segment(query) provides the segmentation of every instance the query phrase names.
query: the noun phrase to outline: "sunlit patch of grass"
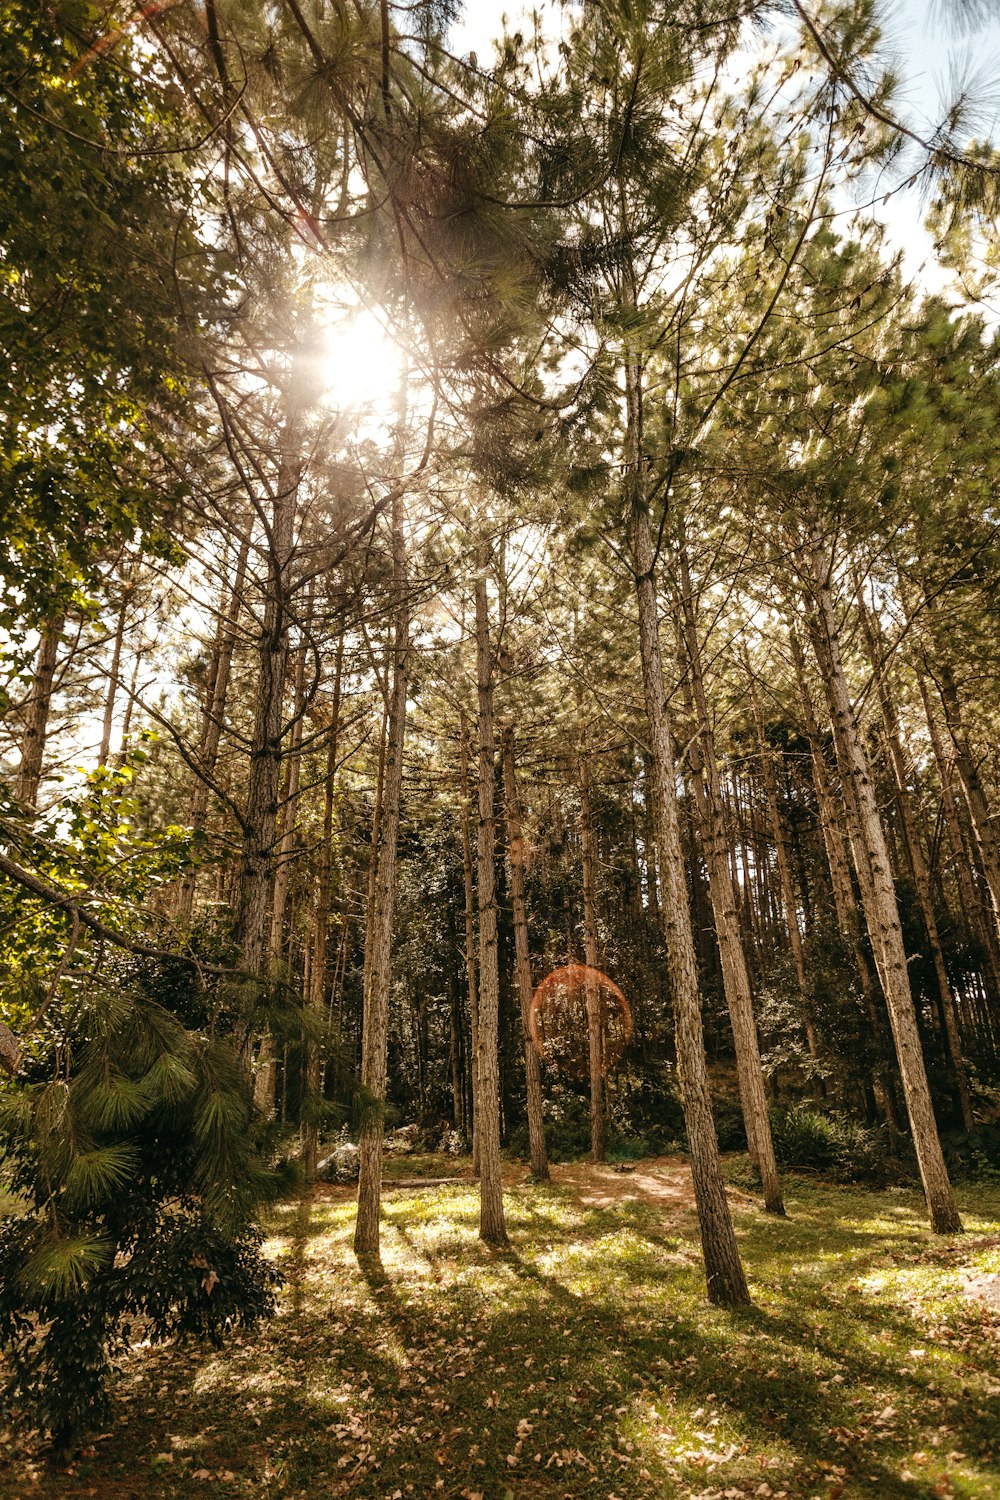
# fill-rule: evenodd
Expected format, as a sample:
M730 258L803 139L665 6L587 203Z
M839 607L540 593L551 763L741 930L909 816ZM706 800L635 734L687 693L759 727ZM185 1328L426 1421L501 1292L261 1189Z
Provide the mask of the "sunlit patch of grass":
M913 1193L869 1193L793 1177L787 1184L788 1220L774 1220L748 1204L737 1208L737 1226L756 1304L737 1315L706 1305L698 1247L689 1216L642 1200L593 1209L563 1185L517 1186L506 1193L510 1251L490 1251L478 1242L478 1191L462 1182L415 1191L386 1185L381 1263L359 1265L352 1252L354 1205L338 1197L277 1206L270 1217L268 1247L287 1277L277 1317L259 1336L239 1339L222 1351L142 1349L122 1374L116 1428L65 1480L38 1471L30 1483L23 1453L0 1480L2 1500L87 1493L120 1500L134 1491L161 1500L189 1500L193 1491L231 1500L296 1500L300 1497L484 1496L486 1500L650 1500L654 1497L925 1500L949 1496L983 1500L1000 1494L1000 1468L993 1448L1000 1428L1000 1317L963 1293L963 1274L1000 1271L1000 1246L984 1238L1000 1232L1000 1191L977 1188L967 1236L941 1242L929 1234Z

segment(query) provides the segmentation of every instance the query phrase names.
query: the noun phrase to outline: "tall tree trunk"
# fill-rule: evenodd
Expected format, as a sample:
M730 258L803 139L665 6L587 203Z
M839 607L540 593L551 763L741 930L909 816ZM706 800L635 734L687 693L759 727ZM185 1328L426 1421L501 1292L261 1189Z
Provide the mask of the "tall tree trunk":
M590 793L590 769L585 737L582 733L578 765L578 780L580 799L580 829L583 896L583 926L585 963L589 971L597 971L599 964L597 920L595 891L597 858ZM598 986L589 973L584 985L588 1031L588 1063L590 1086L591 1153L593 1162L603 1162L606 1158L604 1086L604 1041L601 997Z
M123 585L123 591L118 613L106 694L102 730L102 735L98 763L102 766L109 765L115 705L119 685L121 662L127 612L132 590L132 584L127 582Z
M944 820L959 899L959 904L965 929L978 943L984 955L994 1002L1000 998L1000 940L991 913L986 912L973 879L973 859L967 844L952 774L953 756L946 755L939 724L932 704L927 681L923 674L918 674L918 683L941 788Z
M454 1129L460 1133L464 1133L464 1094L462 1064L461 990L457 973L450 971L449 980L450 1001L449 1012L449 1041L448 1064L452 1098L452 1118ZM450 936L457 940L457 929L454 925L454 908L449 902L448 911Z
M629 370L629 449L625 468L631 482L631 535L639 615L639 640L645 708L649 726L653 772L656 844L661 885L661 908L674 1015L678 1068L691 1160L709 1301L731 1306L749 1305L749 1297L722 1178L718 1144L712 1113L692 928L684 872L684 860L676 793L676 772L664 693L653 553L648 514L640 488L641 450L639 433L638 370Z
M724 988L733 1031L739 1090L751 1157L760 1170L766 1211L780 1215L785 1213L770 1125L749 974L743 947L739 913L730 871L729 845L714 736L704 682L704 675L687 554L682 548L679 558L682 631L698 733L691 745L691 759L696 803L709 876L709 891L718 942Z
M854 960L864 1007L879 1054L871 1075L874 1091L892 1141L897 1141L900 1126L893 1094L890 1053L892 1045L877 1001L873 974L862 944L860 918L850 871L850 864L840 811L832 788L806 672L804 656L798 634L793 627L790 632L790 641L807 739L809 743L813 783L828 866L838 929Z
M295 653L293 719L285 757L285 785L278 816L279 831L276 850L269 945L270 966L275 974L280 971L285 945L285 920L301 768L302 715L306 647L303 643ZM257 1109L267 1117L274 1113L277 1051L274 1037L269 1028L262 1040L255 1079L254 1098Z
M402 495L395 493L392 506L393 570L395 609L393 673L386 747L383 806L379 823L374 900L365 940L365 980L362 1052L362 1086L365 1094L360 1139L360 1168L354 1248L358 1256L379 1254L381 1178L385 1098L387 1079L388 1010L391 969L391 945L395 903L398 832L402 784L409 654L409 609Z
M479 1175L479 1152L478 1129L479 1103L479 1013L475 932L475 899L470 828L470 797L468 767L468 728L463 710L460 721L460 812L462 825L465 961L470 1017L472 1117L472 1162L474 1175Z
M231 590L221 603L204 703L197 763L204 774L195 776L190 811L190 826L199 832L204 829L209 804L210 782L214 778L227 703L232 661L236 643L240 612L244 605L244 593L250 546L250 530L249 525L240 543ZM197 871L192 867L179 879L175 911L178 918L186 924L191 920L197 877Z
M507 1245L502 1193L500 1145L498 1033L499 1027L499 983L495 856L495 751L493 717L493 668L489 631L485 551L480 549L475 588L477 659L479 775L478 878L479 939L478 1114L476 1127L480 1176L480 1237L489 1245Z
M28 703L26 722L20 748L21 756L15 786L15 799L25 808L35 808L41 779L55 671L66 613L61 612L44 623L41 629L31 698Z
M331 909L333 832L344 648L344 633L342 629L338 638L324 780L324 804L322 837L320 842L311 942L311 982L306 993L306 1001L312 1012L311 1019L314 1027L324 1012L327 984L327 958ZM323 1078L319 1046L314 1035L307 1035L305 1046L304 1085L307 1099L318 1100L322 1092ZM318 1148L318 1127L314 1111L307 1108L301 1131L301 1146L304 1172L307 1183L315 1177Z
M841 661L839 633L830 580L830 567L816 538L811 548L809 590L811 635L828 698L842 777L851 786L857 819L852 837L865 917L890 1018L910 1125L932 1228L939 1233L959 1232L962 1226L940 1144L921 1047L889 857L872 778Z
M301 469L296 428L289 418L283 437L281 463L272 503L270 535L267 539L268 572L261 632L258 647L258 677L243 824L236 927L239 950L239 967L251 982L264 979L266 971L279 806L285 693L289 648L291 569L297 492Z
M744 657L752 711L757 734L761 767L769 820L777 860L781 897L800 997L803 1025L810 1057L815 1064L819 1058L819 1045L812 1014L812 997L807 977L802 936L799 925L798 908L778 794L773 755L767 743L764 720L754 675L749 660Z
M905 762L895 707L890 697L877 627L858 588L858 605L868 652L876 682L886 745L895 783L904 839L934 967L947 1052L950 1060L964 1129L970 1132L975 1126L955 1002L945 964L931 890L931 879L910 801Z
M542 1105L541 1063L530 1038L530 1011L533 989L531 974L525 892L525 844L516 776L513 730L508 729L502 737L502 755L505 805L508 839L508 857L515 951L515 981L519 999L524 1041L529 1149L532 1176L537 1180L549 1180L549 1175Z
M965 798L977 847L990 896L995 926L1000 934L1000 843L979 772L979 762L972 748L965 725L959 693L951 668L946 664L939 668L936 678L945 714L945 719L955 750L955 763Z
M137 699L139 673L147 648L145 643L141 638L133 654L132 669L122 721L120 742L114 761L116 769L120 769L125 763L128 754L132 719Z

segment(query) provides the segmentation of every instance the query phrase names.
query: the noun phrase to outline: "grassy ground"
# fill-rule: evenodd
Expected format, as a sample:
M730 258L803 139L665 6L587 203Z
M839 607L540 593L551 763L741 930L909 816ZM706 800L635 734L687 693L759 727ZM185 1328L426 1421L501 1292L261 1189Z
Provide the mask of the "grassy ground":
M270 1248L288 1275L279 1318L260 1336L223 1350L138 1350L119 1381L117 1425L66 1472L54 1475L29 1449L5 1447L11 1462L0 1465L0 1497L129 1497L284 1497L480 1497L486 1500L606 1500L685 1496L716 1500L762 1495L772 1500L1000 1496L1000 1310L966 1294L972 1272L983 1290L1000 1284L1000 1185L982 1185L961 1193L967 1236L941 1242L927 1234L919 1197L907 1191L872 1193L792 1178L787 1183L788 1221L769 1220L738 1190L733 1203L756 1308L738 1316L706 1306L685 1166L645 1163L629 1178L601 1168L562 1168L551 1187L513 1186L507 1196L511 1252L491 1255L476 1241L477 1195L469 1184L387 1192L382 1265L359 1267L350 1250L354 1205L345 1190L322 1190L311 1202L288 1204L272 1215ZM468 1166L423 1162L441 1175Z

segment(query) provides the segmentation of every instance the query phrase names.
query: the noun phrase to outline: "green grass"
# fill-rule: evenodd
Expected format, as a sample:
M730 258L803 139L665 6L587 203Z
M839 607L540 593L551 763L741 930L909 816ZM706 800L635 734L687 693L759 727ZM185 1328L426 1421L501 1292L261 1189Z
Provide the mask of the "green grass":
M222 1350L138 1350L119 1380L116 1428L63 1474L53 1475L23 1447L0 1472L0 1496L186 1497L387 1497L483 1496L487 1500L632 1500L664 1496L836 1500L1000 1496L1000 1316L962 1294L962 1271L1000 1273L1000 1186L983 1184L961 1193L967 1236L941 1242L926 1231L920 1198L910 1191L871 1192L788 1178L786 1222L739 1206L737 1224L756 1307L740 1316L706 1306L693 1216L640 1202L584 1209L566 1187L518 1186L507 1193L511 1252L491 1255L477 1242L477 1193L464 1185L387 1194L382 1265L359 1267L350 1249L354 1204L337 1197L285 1205L272 1215L270 1248L288 1275L279 1316L263 1334Z

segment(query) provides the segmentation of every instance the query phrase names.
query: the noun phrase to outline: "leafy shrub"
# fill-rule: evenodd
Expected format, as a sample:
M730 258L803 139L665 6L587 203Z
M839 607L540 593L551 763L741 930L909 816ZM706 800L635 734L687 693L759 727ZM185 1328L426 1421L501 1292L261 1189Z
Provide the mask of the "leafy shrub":
M941 1137L950 1174L958 1178L991 1178L1000 1177L1000 1122L981 1125L970 1132L953 1132Z
M606 1140L606 1155L610 1161L627 1162L637 1161L658 1153L650 1149L650 1143L646 1137L623 1134L613 1130Z
M108 1417L107 1381L114 1360L126 1351L136 1321L153 1341L189 1334L217 1342L234 1325L252 1326L273 1311L278 1275L264 1258L249 1219L255 1205L273 1181L262 1165L262 1132L254 1122L249 1079L234 1044L186 1028L176 1016L150 998L149 987L109 992L60 1012L51 1050L40 1049L19 1076L0 1090L0 1148L21 1212L0 1221L0 1344L10 1352L8 1391L20 1416L66 1448L88 1427Z
M834 1112L823 1112L805 1102L771 1111L771 1126L777 1160L782 1167L819 1170L838 1182L885 1182L890 1167L887 1138L883 1127L871 1127L849 1116Z
M591 1147L589 1098L557 1082L551 1087L543 1101L546 1143L549 1159L555 1162L573 1160L589 1155ZM530 1155L527 1123L523 1123L510 1132L506 1146L507 1154L518 1159L527 1159Z
M625 1159L635 1159L639 1156L653 1156L676 1150L685 1133L683 1111L678 1094L669 1073L660 1069L625 1074L614 1081L610 1104L609 1152Z
M0 1221L0 1339L9 1351L12 1372L9 1385L22 1419L50 1435L57 1449L65 1449L85 1430L108 1419L107 1378L115 1360L127 1354L135 1320L155 1343L190 1334L221 1346L224 1334L239 1323L250 1328L273 1311L277 1272L262 1258L258 1237L250 1230L227 1236L192 1203L159 1206L140 1232L118 1240L78 1232L57 1231L38 1213Z
M635 1160L683 1149L684 1125L680 1101L668 1082L641 1073L617 1078L610 1093L606 1143L608 1157L613 1160ZM557 1162L589 1157L591 1148L590 1096L571 1088L562 1082L557 1082L549 1088L543 1103L547 1147L550 1159ZM529 1154L528 1125L522 1124L510 1133L507 1144L508 1154L525 1160Z

